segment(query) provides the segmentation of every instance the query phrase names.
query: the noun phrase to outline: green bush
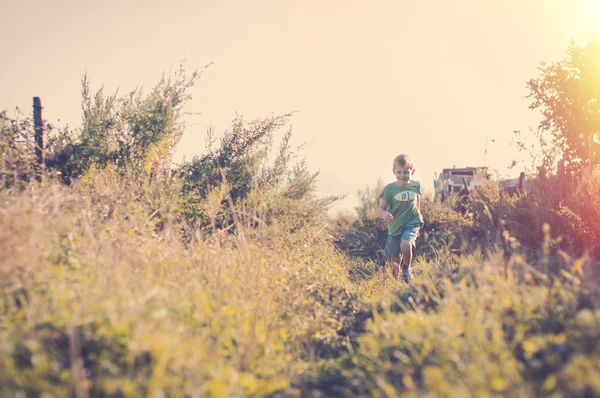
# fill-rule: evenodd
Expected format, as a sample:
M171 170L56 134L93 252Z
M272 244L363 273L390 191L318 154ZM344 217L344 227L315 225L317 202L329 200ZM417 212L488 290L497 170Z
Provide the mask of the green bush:
M190 97L188 92L198 78L198 73L194 72L189 77L182 64L178 71L166 73L149 93L145 94L141 88L137 88L127 95L119 97L117 92L111 95L105 96L103 88L92 94L87 74L82 81L82 115L83 121L81 130L75 133L63 132L57 140L54 150L47 154L47 167L60 171L62 180L68 184L73 179L83 175L92 168L101 169L111 165L121 172L152 180L168 173L173 152L183 133L184 127L180 120L182 108Z
M285 133L273 159L268 156L273 152L274 133L288 122L290 115L272 116L247 123L240 118L235 120L232 129L224 134L218 147L208 146L209 153L178 166L176 175L182 186L180 205L182 220L193 230L200 230L207 234L225 230L235 231L240 228L253 229L260 225L266 226L274 225L292 232L308 227L325 226L327 210L338 198L334 196L319 199L316 194L316 184L318 173L311 173L303 159L297 160L298 154L290 148L291 129Z

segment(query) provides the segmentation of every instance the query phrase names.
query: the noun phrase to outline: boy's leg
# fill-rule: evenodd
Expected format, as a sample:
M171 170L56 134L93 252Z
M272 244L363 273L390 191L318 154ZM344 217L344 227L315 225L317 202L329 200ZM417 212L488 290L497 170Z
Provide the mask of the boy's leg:
M407 240L403 240L401 243L402 261L401 260L402 275L402 279L405 283L409 283L412 278L412 269L411 265L413 250L413 246L411 242Z
M397 280L399 279L400 270L401 258L399 257L395 257L393 258L389 258L388 261L388 265L390 268L393 278Z
M388 236L385 248L385 256L386 264L390 269L394 278L398 279L400 272L400 266L402 258L400 252L400 246L401 236Z
M408 240L402 240L400 245L402 257L402 265L405 266L410 266L411 264L413 253L413 244Z
M404 282L409 283L413 278L411 265L413 254L413 250L416 246L416 240L418 236L420 228L417 224L413 226L409 226L405 228L402 234L400 248L401 248L402 258L401 266L402 268L402 278Z

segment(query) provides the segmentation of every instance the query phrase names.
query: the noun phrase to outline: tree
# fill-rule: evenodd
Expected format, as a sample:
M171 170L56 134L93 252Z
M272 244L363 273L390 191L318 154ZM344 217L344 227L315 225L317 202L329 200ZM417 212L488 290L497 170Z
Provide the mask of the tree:
M583 169L590 153L594 153L593 148L598 146L600 137L600 33L595 32L584 45L571 41L564 60L548 65L542 62L540 69L540 76L527 82L530 92L528 97L533 99L529 109L540 109L544 117L539 126L538 135L543 153L542 165L546 170L551 169L559 155L567 162L567 170L577 172ZM596 158L591 161L598 160L600 154L596 152Z

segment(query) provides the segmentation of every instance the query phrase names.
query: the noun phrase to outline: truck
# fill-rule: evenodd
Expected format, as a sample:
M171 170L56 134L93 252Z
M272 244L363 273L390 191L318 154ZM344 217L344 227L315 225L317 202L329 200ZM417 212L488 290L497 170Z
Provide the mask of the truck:
M445 168L438 176L436 172L434 183L435 197L443 201L453 192L459 193L463 189L467 191L481 185L484 181L489 179L488 167L466 167L458 168L454 167L452 168Z

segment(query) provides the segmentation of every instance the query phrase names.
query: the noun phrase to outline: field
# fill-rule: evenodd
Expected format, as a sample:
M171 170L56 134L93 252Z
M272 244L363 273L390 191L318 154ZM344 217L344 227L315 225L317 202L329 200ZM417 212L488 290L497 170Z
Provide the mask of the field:
M379 261L386 234L384 222L376 215L378 187L360 192L356 214L331 216L327 209L340 198L316 195L317 174L310 172L300 153L290 146L291 129L283 133L292 115L273 116L250 122L238 118L219 141L209 134L205 154L175 167L171 162L173 151L185 128L179 121L188 91L198 76L181 70L162 79L150 93L135 92L124 97L91 92L86 77L83 82L83 125L77 132L42 126L48 134L42 162L34 142L34 127L28 119L15 120L0 112L0 397L292 397L296 396L451 397L600 397L600 177L578 173L585 163L572 161L560 176L542 165L537 168L528 191L508 195L493 180L462 198L454 196L444 202L425 200L423 210L425 222L414 262L415 279L408 285L393 279Z
M416 277L410 287L394 280L375 262L344 254L338 247L343 226L312 215L299 202L294 214L282 213L260 226L237 225L235 233L217 231L183 237L177 217L179 195L172 182L140 183L107 171L96 172L69 187L55 181L33 182L18 190L3 190L0 215L2 264L0 392L2 396L100 396L123 397L152 396L482 396L494 395L531 396L594 396L600 393L598 284L593 261L588 257L571 258L560 250L547 225L536 257L511 241L512 247L496 243L485 253L478 249L459 255L448 246L434 248L436 230L429 233L429 251L416 258ZM441 225L456 214L449 204L429 203L425 214ZM292 231L289 227L296 216L304 223Z

